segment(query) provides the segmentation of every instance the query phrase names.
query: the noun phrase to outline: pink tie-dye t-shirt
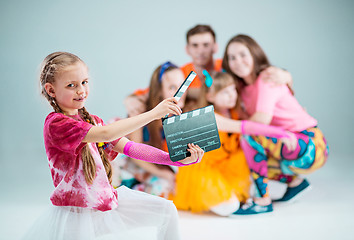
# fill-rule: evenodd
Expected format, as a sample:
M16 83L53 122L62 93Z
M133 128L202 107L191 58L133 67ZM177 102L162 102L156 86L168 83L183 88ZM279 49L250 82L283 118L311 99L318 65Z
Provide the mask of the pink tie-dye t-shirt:
M92 125L82 120L78 115L74 116L66 116L60 113L50 113L45 120L44 129L44 141L52 177L55 189L50 198L53 204L57 206L74 206L94 209L102 211L110 210L117 207L117 192L110 184L102 161L96 145L96 143L89 143L89 148L96 164L96 176L92 184L88 184L85 179L83 171L83 165L81 155L81 149L87 144L82 141ZM113 160L117 155L112 149L118 140L108 143L108 147L105 150L109 160ZM91 115L98 126L104 126L103 120L96 116Z

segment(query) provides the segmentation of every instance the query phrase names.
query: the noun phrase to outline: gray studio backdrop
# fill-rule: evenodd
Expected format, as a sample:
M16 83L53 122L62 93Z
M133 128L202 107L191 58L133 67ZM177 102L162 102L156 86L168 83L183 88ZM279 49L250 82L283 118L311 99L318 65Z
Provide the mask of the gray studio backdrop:
M8 193L17 194L10 182L17 187L24 186L32 182L51 186L49 173L44 150L42 130L45 117L51 110L44 98L40 97L37 77L40 63L47 54L57 50L73 52L82 58L90 68L91 82L91 93L87 106L89 111L100 116L105 120L115 116L125 117L126 113L122 103L124 98L135 89L147 87L152 71L161 63L169 59L180 66L190 60L185 51L185 35L187 30L198 23L209 24L216 30L219 47L218 57L222 57L226 43L233 36L239 33L252 35L262 46L274 65L287 69L293 74L295 94L302 105L316 118L328 139L332 156L331 161L339 161L336 156L354 154L353 131L354 116L353 111L353 76L354 34L354 1L325 1L321 0L279 1L232 1L220 0L209 3L211 1L137 1L108 0L102 1L31 1L3 0L0 4L0 46L1 100L0 137L1 141L0 158L0 187ZM2 199L14 199L1 191ZM36 175L39 180L33 180Z

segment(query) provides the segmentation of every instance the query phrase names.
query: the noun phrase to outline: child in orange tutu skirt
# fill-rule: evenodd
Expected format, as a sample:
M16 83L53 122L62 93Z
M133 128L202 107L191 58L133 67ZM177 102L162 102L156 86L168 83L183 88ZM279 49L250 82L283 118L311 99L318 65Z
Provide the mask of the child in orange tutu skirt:
M201 163L180 168L176 177L176 192L173 199L174 203L179 210L189 210L193 212L201 212L210 211L221 216L228 216L235 212L239 207L241 202L245 202L249 197L249 191L251 183L250 178L250 171L240 144L240 134L249 134L271 136L277 136L282 139L293 139L293 135L287 131L257 123L238 120L238 115L236 109L237 95L236 86L233 79L229 74L220 72L212 74L212 78L205 70L206 80L201 90L201 94L198 106L203 107L212 104L214 105L216 120L218 127L221 144L221 148L205 153Z

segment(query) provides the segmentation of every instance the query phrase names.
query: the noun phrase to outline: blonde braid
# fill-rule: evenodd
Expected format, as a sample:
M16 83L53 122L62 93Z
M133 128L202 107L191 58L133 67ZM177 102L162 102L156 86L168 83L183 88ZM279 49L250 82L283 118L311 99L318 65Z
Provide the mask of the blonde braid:
M54 111L58 113L63 113L64 115L64 113L56 102L55 98L50 97L50 98L49 102L52 107L53 107Z
M98 149L108 178L111 184L112 178L112 168L110 162L107 157L103 147L96 144ZM88 171L87 172L89 175L92 170L94 174L95 174L96 168L91 154L90 153L92 160L87 158L86 162L86 168L84 164L84 167L85 177L87 182L92 182L95 176L96 175L91 175L87 176L86 175L85 167ZM82 108L78 110L82 118L86 121L93 125L96 125L90 114L87 111L85 107ZM93 161L92 163L89 161ZM87 147L88 149L88 146L84 146ZM94 167L94 172L93 170ZM87 180L89 179L90 181Z

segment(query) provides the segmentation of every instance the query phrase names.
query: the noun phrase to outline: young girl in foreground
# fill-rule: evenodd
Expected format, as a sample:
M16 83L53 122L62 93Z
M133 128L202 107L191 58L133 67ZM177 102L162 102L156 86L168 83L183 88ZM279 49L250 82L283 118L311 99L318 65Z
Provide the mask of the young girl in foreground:
M210 76L207 72L204 72L206 76L205 84L201 87L201 93L199 101L199 107L204 107L211 104L214 105L216 121L218 127L221 144L220 148L204 154L203 161L196 165L180 168L176 177L176 194L173 199L177 208L183 210L190 210L194 212L209 211L222 216L228 216L234 213L239 208L240 202L246 202L249 196L250 180L250 172L240 144L240 133L245 134L260 135L280 138L290 146L293 138L293 134L275 127L267 126L262 124L246 121L239 121L235 108L237 100L237 93L235 84L231 75L222 72L214 73Z
M152 110L138 116L105 125L100 118L87 112L84 105L89 93L89 85L88 68L82 60L73 54L62 52L56 52L47 56L42 63L40 79L43 94L55 110L46 117L44 128L44 141L52 177L55 188L50 199L53 204L49 211L38 220L30 232L26 234L25 239L141 239L179 239L177 210L170 201L122 187L116 190L110 185L112 173L110 162L119 152L134 158L155 163L182 166L200 161L204 153L197 145L189 144L190 157L175 163L170 160L168 153L146 145L129 141L123 136L146 124L167 114L175 114L180 115L181 111L173 97L163 101Z

